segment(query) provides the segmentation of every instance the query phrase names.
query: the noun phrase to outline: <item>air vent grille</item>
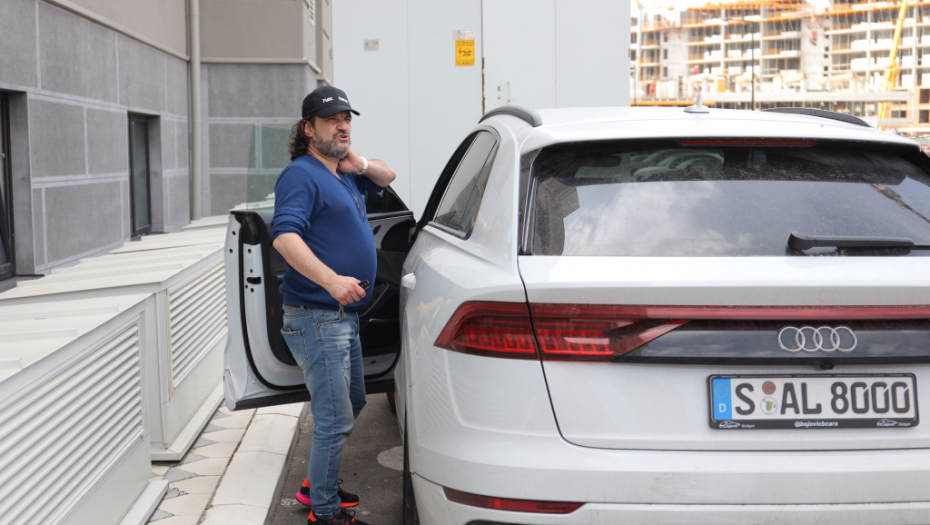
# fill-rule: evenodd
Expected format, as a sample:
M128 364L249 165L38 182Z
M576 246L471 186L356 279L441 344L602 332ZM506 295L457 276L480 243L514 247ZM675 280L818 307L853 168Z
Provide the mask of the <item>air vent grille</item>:
M184 378L227 331L224 266L220 263L188 283L168 292L167 297L169 320L169 340L173 383L176 387Z
M0 525L32 525L40 523L58 523L114 465L118 465L130 449L143 435L142 415L140 350L137 323L133 325L34 388L22 393L20 397L0 411ZM63 494L60 504L50 504L49 494Z

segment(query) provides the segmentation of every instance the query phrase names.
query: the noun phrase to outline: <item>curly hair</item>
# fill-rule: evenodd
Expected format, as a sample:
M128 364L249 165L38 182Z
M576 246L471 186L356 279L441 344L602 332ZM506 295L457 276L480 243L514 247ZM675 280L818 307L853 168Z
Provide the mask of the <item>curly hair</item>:
M311 138L304 132L305 123L310 123L311 127L314 127L314 121L317 116L310 116L299 121L293 126L289 142L289 151L292 161L308 153L309 146L311 142Z

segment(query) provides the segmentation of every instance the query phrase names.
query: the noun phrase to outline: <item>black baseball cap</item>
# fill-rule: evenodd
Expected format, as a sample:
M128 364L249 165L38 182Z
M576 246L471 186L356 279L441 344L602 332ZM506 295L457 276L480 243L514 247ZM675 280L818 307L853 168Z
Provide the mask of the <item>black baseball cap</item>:
M337 88L330 86L321 86L313 91L304 98L302 106L302 118L307 118L311 116L317 116L323 118L327 118L343 111L349 111L359 116L359 113L351 108L350 104L345 92Z

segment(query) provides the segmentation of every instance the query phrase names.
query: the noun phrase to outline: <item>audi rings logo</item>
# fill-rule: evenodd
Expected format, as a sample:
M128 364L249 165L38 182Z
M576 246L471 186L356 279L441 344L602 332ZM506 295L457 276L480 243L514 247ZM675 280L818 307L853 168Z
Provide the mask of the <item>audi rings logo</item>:
M805 352L810 353L821 351L827 353L838 351L844 353L850 353L856 346L858 341L854 332L849 328L844 326L836 327L823 326L817 327L806 326L801 328L789 326L781 329L778 333L778 343L781 349L791 353Z

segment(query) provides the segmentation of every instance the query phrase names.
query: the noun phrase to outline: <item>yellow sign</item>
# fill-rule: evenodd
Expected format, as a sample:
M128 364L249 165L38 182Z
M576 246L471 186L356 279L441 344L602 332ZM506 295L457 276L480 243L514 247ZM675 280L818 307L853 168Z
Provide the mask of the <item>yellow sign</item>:
M456 40L455 46L456 52L455 58L456 60L456 66L475 66L475 40Z

